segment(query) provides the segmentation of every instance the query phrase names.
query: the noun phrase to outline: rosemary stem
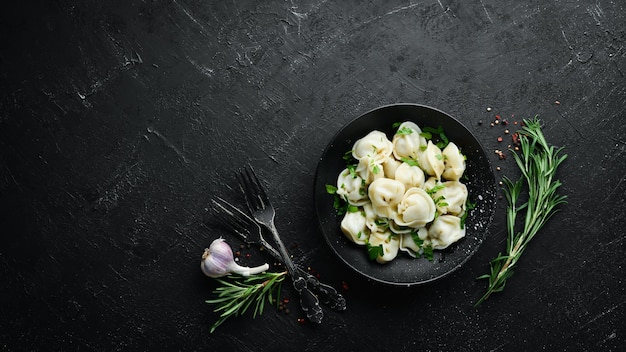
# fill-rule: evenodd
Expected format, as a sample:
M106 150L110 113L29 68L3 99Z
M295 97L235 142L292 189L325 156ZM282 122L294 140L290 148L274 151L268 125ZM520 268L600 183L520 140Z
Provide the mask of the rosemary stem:
M478 277L489 279L489 283L486 293L476 302L475 307L479 305L493 293L503 291L506 281L513 273L512 269L515 265L528 244L556 211L555 207L566 202L566 196L559 196L556 192L561 185L559 181L554 179L558 167L568 155L558 155L563 148L550 147L544 137L539 120L536 116L533 120L524 120L525 125L520 132L520 138L521 152L513 154L522 176L516 183L504 177L505 186L504 191L508 201L507 218L507 250L505 254L500 254L490 263L491 273ZM521 210L526 212L521 233L515 233L516 217ZM528 196L527 202L518 207L517 202L523 183L526 187Z

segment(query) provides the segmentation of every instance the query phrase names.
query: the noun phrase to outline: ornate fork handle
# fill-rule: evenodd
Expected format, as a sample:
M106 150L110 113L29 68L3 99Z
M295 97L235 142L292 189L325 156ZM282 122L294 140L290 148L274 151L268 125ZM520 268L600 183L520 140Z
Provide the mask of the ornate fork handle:
M335 288L320 281L313 275L296 264L296 269L301 276L305 278L308 287L315 293L316 293L319 299L323 304L336 311L342 311L346 309L346 301L342 294L339 293ZM261 239L260 244L277 260L283 262L282 255L268 243L263 239Z
M342 311L346 309L346 300L336 289L331 286L321 282L313 275L306 271L301 267L294 264L295 269L306 281L308 288L315 292L322 303L328 306L333 310ZM276 259L280 261L284 261L283 256L261 237L260 244ZM288 263L284 263L286 267Z
M308 286L312 290L317 293L318 297L322 303L334 310L341 311L346 310L346 301L344 297L339 293L332 286L325 284L321 282L314 276L309 273L305 272L299 268L304 274L305 274Z
M278 245L279 251L283 259L285 265L289 273L292 277L293 286L299 294L301 307L310 321L316 323L321 323L323 316L323 311L320 306L318 298L313 293L307 284L307 281L291 259L283 243L278 234L277 230L272 221L269 225L263 224L269 229L273 236L275 241Z

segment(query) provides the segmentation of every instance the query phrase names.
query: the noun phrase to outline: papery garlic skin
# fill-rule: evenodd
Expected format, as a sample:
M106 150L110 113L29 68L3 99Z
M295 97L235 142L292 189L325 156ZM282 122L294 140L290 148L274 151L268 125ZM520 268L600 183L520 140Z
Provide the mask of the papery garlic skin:
M234 273L244 276L248 276L261 273L268 270L269 266L267 263L253 268L241 266L235 263L233 253L231 248L224 239L218 238L212 242L210 246L204 250L201 263L201 271L207 276L213 278L219 278Z

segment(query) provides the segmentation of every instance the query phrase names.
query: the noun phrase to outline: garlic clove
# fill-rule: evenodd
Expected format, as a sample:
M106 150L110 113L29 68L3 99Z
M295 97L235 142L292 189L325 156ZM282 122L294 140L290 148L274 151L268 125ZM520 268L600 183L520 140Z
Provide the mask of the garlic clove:
M224 239L218 238L212 242L208 249L206 247L202 255L201 270L206 276L213 278L222 277L234 273L244 276L248 276L260 273L269 269L269 265L267 263L253 268L241 266L235 263L233 253L231 248Z

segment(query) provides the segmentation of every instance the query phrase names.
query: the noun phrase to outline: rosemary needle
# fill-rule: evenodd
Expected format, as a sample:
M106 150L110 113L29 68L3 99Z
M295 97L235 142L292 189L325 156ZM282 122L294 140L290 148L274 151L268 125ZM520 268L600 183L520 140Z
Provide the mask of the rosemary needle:
M485 294L474 304L476 308L493 293L503 291L506 281L512 276L514 267L530 241L550 218L558 211L557 206L566 202L566 196L557 195L557 191L561 184L555 177L558 167L566 158L567 154L559 155L564 147L558 148L548 145L541 129L540 121L536 115L535 119L525 120L522 130L518 132L520 145L520 154L512 152L522 175L515 183L507 177L503 177L504 191L508 203L507 212L507 246L505 254L499 253L497 257L490 262L490 273L478 277L478 279L489 279L489 285ZM517 216L521 214L525 210L524 222L520 232L516 232L516 224ZM528 193L528 200L520 205L518 204L524 183Z
M217 279L221 286L217 287L213 293L217 295L216 299L206 300L206 303L218 305L213 312L220 312L220 317L212 326L210 331L211 333L228 318L232 316L238 316L244 314L254 302L255 306L253 317L262 314L266 301L271 303L275 301L278 302L281 284L288 272L272 273L274 272L265 272L260 274L252 275L241 280L237 280ZM273 299L276 294L276 300Z

